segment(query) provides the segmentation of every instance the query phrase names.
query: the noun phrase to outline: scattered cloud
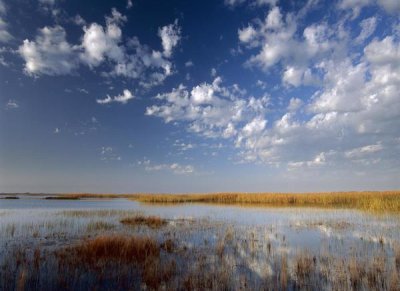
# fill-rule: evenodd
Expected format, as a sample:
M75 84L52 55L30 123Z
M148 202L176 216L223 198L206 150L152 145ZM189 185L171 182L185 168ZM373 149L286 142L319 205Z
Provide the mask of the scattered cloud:
M86 25L86 22L78 13L72 20L74 24L79 25L77 26L82 26Z
M8 29L8 25L5 20L5 18L7 11L6 6L3 1L4 0L0 0L0 43L6 43L13 39L12 35L9 33Z
M151 172L154 171L168 171L174 174L181 175L186 175L195 173L195 168L191 165L183 165L178 163L164 164L155 164L150 161L151 160L145 159L142 161L138 161L138 165L144 167L145 171Z
M224 4L229 7L234 7L241 4L245 2L247 0L224 0Z
M259 19L253 24L238 30L238 36L240 44L246 48L253 50L258 47L259 52L248 59L246 65L260 68L266 72L270 71L275 66L280 66L282 69L282 83L286 85L297 87L301 85L310 85L318 82L315 72L319 63L324 57L335 54L339 54L343 50L342 46L347 36L345 33L341 34L333 33L335 26L330 26L325 22L307 25L302 31L298 31L297 19L302 16L299 11L297 16L291 13L283 14L279 7L274 7L268 13L264 21Z
M132 0L127 0L126 9L131 9L133 7L133 3Z
M122 160L121 156L117 154L114 148L110 146L102 146L100 150L100 160L103 161L107 162L112 161L120 161Z
M10 109L10 110L19 108L19 105L16 100L10 99L9 99L6 104L5 107L6 109Z
M186 62L185 63L185 67L190 67L194 66L194 63L190 60Z
M5 14L6 12L6 7L3 1L4 0L0 0L0 14Z
M279 0L224 0L224 4L229 7L231 8L235 8L235 7L247 2L249 5L250 6L259 7L268 5L273 7L274 6L278 3Z
M288 162L288 169L290 170L294 170L299 168L308 167L318 167L322 166L326 163L326 159L325 154L326 153L322 152L317 155L316 155L314 159L307 161L292 162Z
M128 19L115 9L113 9L110 17L106 17L106 27L105 29L100 25L96 23L91 23L88 27L84 26L84 33L82 42L83 52L81 56L82 61L87 63L90 67L98 66L107 59L117 62L123 61L124 55L123 48L118 44L121 42L122 32L120 26Z
M371 17L361 21L360 25L361 29L361 31L357 38L355 40L356 42L361 43L363 42L371 36L374 32L376 28L377 24L377 18L375 17Z
M222 78L216 77L212 83L203 83L196 86L189 90L183 84L167 93L157 95L156 99L162 102L163 104L147 107L146 111L146 115L161 117L167 123L174 121L181 121L188 122L187 130L207 137L215 137L222 136L226 138L231 138L237 132L235 127L250 121L256 116L265 111L270 100L266 97L257 98L251 97L248 99L243 98L245 91L241 90L236 84L226 87L222 85Z
M338 4L339 9L346 10L351 9L353 18L354 18L358 17L361 11L364 7L372 6L373 5L377 5L383 8L387 13L391 14L395 14L400 12L400 2L396 0L341 0Z
M59 75L72 74L78 66L78 61L75 55L74 49L66 40L66 32L61 26L47 27L41 29L33 42L27 39L24 40L22 45L19 47L18 51L25 61L24 71L29 75L39 75L43 74L48 75Z
M176 139L173 145L174 147L178 148L179 151L186 151L196 148L196 145L191 143L186 143L178 139L177 141Z
M89 91L83 88L77 88L77 91L85 94L89 94Z
M134 99L134 95L127 89L125 89L122 94L112 97L109 95L107 95L107 97L103 99L97 99L96 102L100 104L106 104L114 102L125 104L129 101L129 100Z
M297 98L291 98L289 102L289 104L287 108L288 111L291 112L297 111L303 104L303 101L301 99Z
M158 33L162 41L163 51L163 55L168 58L171 57L173 50L178 44L181 38L181 29L178 25L178 21L176 19L174 23L163 27L159 29Z
M55 0L39 0L39 2L40 4L52 6L56 4L57 1Z
M376 29L377 21L373 16L360 23L361 31L358 37L358 44L351 44L350 34L340 21L331 25L324 22L306 25L301 31L297 23L297 16L290 14L284 15L277 6L269 11L264 21L257 21L245 28L239 29L239 42L249 49L260 49L259 53L249 58L247 65L256 66L267 72L281 67L283 86L288 87L302 87L310 85L317 87L305 98L291 98L281 114L269 112L270 97L255 98L235 85L229 86L223 85L221 77L216 77L212 83L202 83L189 88L181 84L170 92L156 95L157 104L148 107L145 114L161 118L167 123L173 122L177 125L183 125L187 131L209 138L224 138L232 141L232 145L237 149L237 157L240 162L262 163L279 167L285 166L289 169L301 167L313 168L328 163L345 165L348 158L373 152L380 155L372 157L367 155L363 156L363 163L379 163L393 159L393 153L399 154L400 149L393 141L393 137L398 135L400 124L399 92L400 88L400 43L395 36L376 37L364 46L359 55L353 53L354 46L366 43ZM267 84L261 80L255 84L265 89ZM390 156L382 148L388 149Z
M122 27L128 19L113 7L110 15L105 17L106 26L94 22L88 25L78 14L74 20L76 24L83 25L82 43L73 45L66 40L66 31L60 24L53 27L47 26L39 30L35 40L25 39L17 51L25 61L25 72L30 76L51 75L65 75L74 74L81 65L87 65L90 69L109 67L110 70L102 73L103 76L114 77L123 77L138 80L138 85L146 89L159 85L169 76L173 74L173 65L170 60L173 52L180 40L181 29L176 20L173 24L162 26L159 30L163 51L158 51L140 43L139 39L135 37L124 39L122 35Z
M355 148L345 152L345 156L348 158L359 158L366 155L378 152L382 150L383 150L383 146L380 144L372 144L374 145L369 145L361 147Z

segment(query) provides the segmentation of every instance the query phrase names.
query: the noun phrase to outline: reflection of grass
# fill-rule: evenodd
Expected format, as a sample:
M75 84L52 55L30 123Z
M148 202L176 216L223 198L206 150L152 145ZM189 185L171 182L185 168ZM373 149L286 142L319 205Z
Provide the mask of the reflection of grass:
M153 290L325 290L399 290L399 269L397 259L400 253L394 245L394 260L391 259L392 251L381 248L372 252L362 244L355 249L353 255L347 256L338 255L335 242L324 252L312 252L306 249L287 249L285 237L280 238L271 229L264 237L262 233L256 234L251 228L238 233L232 225L222 229L215 226L204 232L206 238L216 237L208 243L185 244L187 228L162 228L155 230L148 230L147 234L133 236L117 232L88 239L82 238L69 246L59 245L53 249L46 248L44 244L34 245L24 242L6 250L0 262L0 290L47 290L51 289L104 290L136 290L140 289ZM272 245L266 238L271 235L277 239ZM195 232L205 226L199 225Z
M48 200L78 200L80 199L77 195L76 197L65 195L66 196L60 195L62 196L48 196L43 199Z
M107 222L101 221L96 221L88 223L87 227L87 231L90 232L95 232L109 230L114 228L115 226L116 225Z
M188 195L184 194L180 195L160 194L137 195L132 197L133 200L150 203L208 203L231 204L254 204L276 206L287 206L326 207L349 208L377 211L389 211L400 212L400 191L386 191L382 192L343 192L321 193L303 193L299 194L287 193L237 193L229 194L225 193L209 194L196 194Z
M137 212L136 211L128 210L65 210L58 213L61 215L66 217L79 218L86 218L98 216L99 217L106 217L117 216L128 215L137 214Z
M144 225L148 226L152 228L159 228L167 224L167 220L161 218L156 216L148 216L148 217L140 215L134 215L136 216L128 217L124 218L120 220L121 223L127 225L134 225L132 226L139 225Z

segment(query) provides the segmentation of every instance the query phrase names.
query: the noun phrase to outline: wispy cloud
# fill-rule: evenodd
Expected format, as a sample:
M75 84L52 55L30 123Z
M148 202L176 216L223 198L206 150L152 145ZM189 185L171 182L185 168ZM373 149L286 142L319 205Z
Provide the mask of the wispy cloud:
M127 89L125 89L122 94L112 97L108 95L107 96L106 98L102 99L97 99L96 102L100 104L106 104L114 102L125 104L129 101L129 100L134 99L134 95Z
M178 163L174 163L166 164L168 163L160 164L156 164L152 163L149 159L144 159L143 161L139 161L136 163L140 166L144 167L145 171L151 172L154 171L165 171L170 172L174 174L181 175L186 175L195 173L195 170L194 166L190 165L183 165Z
M5 107L6 109L10 109L10 110L19 108L19 105L16 100L10 99L9 99L6 104Z

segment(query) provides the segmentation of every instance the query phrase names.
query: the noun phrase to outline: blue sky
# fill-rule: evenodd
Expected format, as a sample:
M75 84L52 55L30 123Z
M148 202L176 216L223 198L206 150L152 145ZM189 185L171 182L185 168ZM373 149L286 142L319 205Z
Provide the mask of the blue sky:
M326 191L400 188L400 2L396 0L281 1L277 0L147 1L0 0L0 192L198 192L235 191Z

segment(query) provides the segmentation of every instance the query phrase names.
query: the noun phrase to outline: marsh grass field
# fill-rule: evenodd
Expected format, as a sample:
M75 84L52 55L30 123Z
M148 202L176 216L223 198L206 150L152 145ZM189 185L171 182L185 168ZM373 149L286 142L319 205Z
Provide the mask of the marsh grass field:
M292 194L228 194L159 195L137 194L116 196L95 194L34 195L5 195L19 199L0 199L0 290L400 290L400 191L385 192L367 192Z
M56 200L102 199L108 199L123 198L146 203L163 203L168 204L191 203L235 204L246 205L255 205L287 207L311 207L334 208L341 208L358 209L370 211L387 211L400 213L400 191L354 191L352 192L290 193L220 193L198 194L101 194L83 193L63 194L47 196L43 199ZM16 195L7 197L15 200Z

